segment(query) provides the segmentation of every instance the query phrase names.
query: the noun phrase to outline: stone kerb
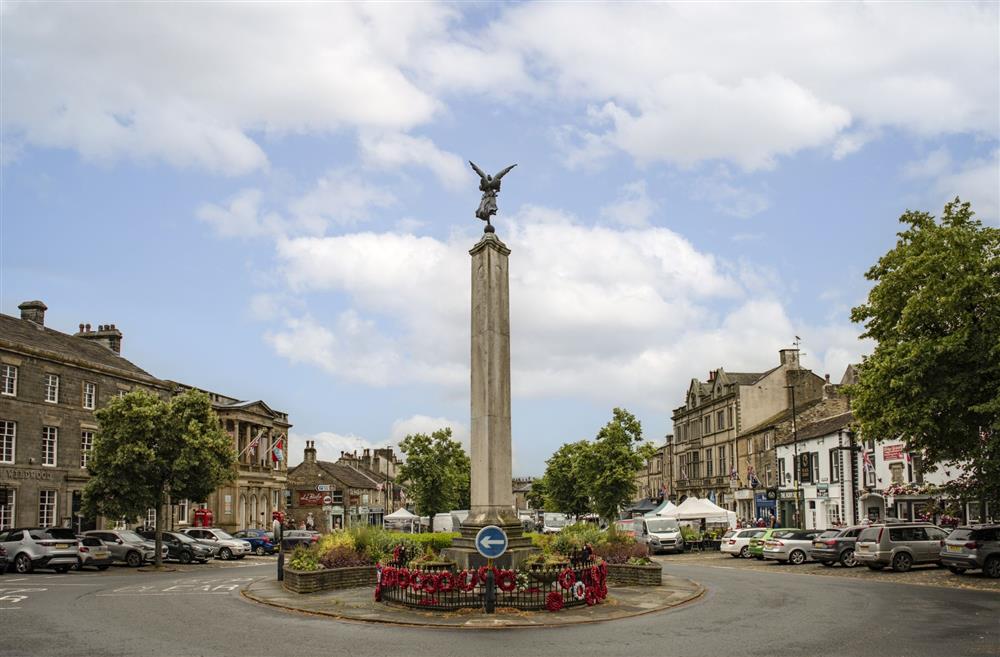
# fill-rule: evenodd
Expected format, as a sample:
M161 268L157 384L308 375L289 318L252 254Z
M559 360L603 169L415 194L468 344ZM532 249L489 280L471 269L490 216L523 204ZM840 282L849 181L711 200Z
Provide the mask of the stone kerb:
M300 571L285 567L283 585L286 590L296 593L304 594L317 592L360 587L373 587L376 582L376 570L375 566L352 567L331 569L323 569L315 571Z
M644 565L626 564L607 564L609 582L620 585L631 586L660 586L662 581L662 568L660 564L653 563Z

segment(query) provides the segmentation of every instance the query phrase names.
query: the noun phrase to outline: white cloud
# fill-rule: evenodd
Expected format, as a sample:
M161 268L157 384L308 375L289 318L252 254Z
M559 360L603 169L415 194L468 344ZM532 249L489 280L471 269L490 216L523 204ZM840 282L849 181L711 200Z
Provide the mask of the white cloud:
M314 440L318 460L336 462L340 457L342 452L356 452L360 455L366 449L373 450L377 448L392 446L387 441L375 442L353 434L341 434L333 432L321 432L313 434L307 434L293 432L289 433L289 465L295 465L302 462L306 440Z
M195 213L199 219L213 227L216 233L223 237L235 237L246 238L282 234L286 228L285 221L273 212L261 217L259 213L260 209L261 193L259 189L244 189L230 198L225 206L209 203L202 204Z
M602 207L600 211L601 216L624 226L633 227L641 227L648 224L650 218L657 209L657 203L650 198L647 193L647 186L645 180L640 180L623 186L620 190L619 198L614 202Z
M938 177L944 174L952 168L953 162L949 152L944 147L930 152L927 156L921 159L907 163L903 168L902 175L904 179L918 179Z
M383 133L377 134L363 134L360 139L361 157L366 165L374 168L395 169L400 167L417 165L429 168L445 186L456 189L469 182L469 173L463 160L455 154L440 150L431 140L425 137L415 137L400 133Z
M835 160L841 160L854 153L858 152L867 144L878 138L879 132L875 130L867 129L861 129L848 132L843 132L836 140L833 147L832 155Z
M318 179L311 190L289 204L289 211L295 216L297 225L310 234L322 234L329 223L348 225L366 220L373 208L383 208L393 205L396 201L395 197L384 189L371 184L358 174L343 170L331 170Z
M710 202L715 211L743 219L748 218L767 210L770 206L770 201L766 193L733 183L733 174L724 166L718 166L713 173L697 178L693 186L692 195L695 199Z
M431 417L417 414L405 419L399 419L394 422L390 431L390 439L393 444L397 444L408 435L422 433L429 435L440 429L451 428L452 432L452 438L461 443L466 452L470 454L470 433L468 427L465 423L443 417Z
M919 182L923 186L921 190L922 202L930 204L932 213L937 214L946 202L953 200L956 196L970 202L979 219L991 223L1000 222L1000 150L996 150L986 157L974 158L964 162L955 162L948 151L942 148L932 151L923 158L916 160L905 165L901 174L903 178Z

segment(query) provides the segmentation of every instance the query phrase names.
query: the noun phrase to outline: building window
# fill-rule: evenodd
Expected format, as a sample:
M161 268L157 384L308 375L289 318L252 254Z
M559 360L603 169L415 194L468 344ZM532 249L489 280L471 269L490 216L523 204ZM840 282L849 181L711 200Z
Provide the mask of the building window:
M155 527L156 523L156 508L148 508L146 515L146 527Z
M765 465L765 486L770 487L771 485L771 467L770 463Z
M704 435L710 434L711 430L711 416L705 416L703 419L703 431Z
M772 449L772 434L768 431L764 436L764 450L766 451Z
M778 479L777 483L779 487L785 486L785 459L780 457L777 461L778 469L777 467Z
M94 432L84 430L81 434L81 468L87 468L90 458L93 445Z
M57 447L58 429L55 427L43 426L42 447L42 466L55 466L57 459Z
M734 419L734 410L732 406L731 405L728 409L729 425L731 428L735 426Z
M820 473L819 464L820 466L819 452L811 452L812 472L812 483L820 483Z
M14 511L16 507L15 500L17 489L8 489L7 494L7 503L0 507L0 530L9 529L13 527L15 523Z
M725 414L724 410L719 410L716 414L716 426L717 430L721 430L725 428Z
M713 477L713 471L712 448L707 448L705 451L705 477Z
M126 396L127 392L128 391L123 390L119 390L118 392L118 396L119 398L123 398Z
M17 367L10 365L3 365L0 371L0 394L8 396L16 396L17 392Z
M754 442L753 438L748 438L747 441L747 454L750 455L754 453Z
M96 403L96 384L88 382L84 382L83 387L83 408L90 410L95 409Z
M177 512L178 524L187 524L188 522L189 509L190 503L188 499L184 499L178 503L178 510Z
M279 510L279 492L275 489L272 493L272 510ZM342 494L341 496L341 503L342 501Z
M719 464L719 468L718 472L719 476L728 476L730 473L726 469L726 446L720 446L718 452Z
M59 389L59 376L54 374L45 374L45 401L51 403L58 403Z
M827 506L827 527L834 527L841 524L840 509L839 504L832 503Z
M838 483L840 480L841 458L841 451L838 449L831 449L830 454L830 483Z
M53 490L43 490L39 492L39 504L38 519L40 527L49 527L55 525L56 509L56 499L57 491Z
M16 442L16 423L12 421L0 420L0 463L14 463Z

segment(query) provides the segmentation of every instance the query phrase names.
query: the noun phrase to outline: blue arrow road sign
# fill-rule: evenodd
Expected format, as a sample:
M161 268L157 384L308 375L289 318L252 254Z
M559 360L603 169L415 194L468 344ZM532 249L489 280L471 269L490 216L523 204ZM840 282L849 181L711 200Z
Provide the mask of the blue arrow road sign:
M508 539L506 534L502 528L494 525L490 525L482 528L477 534L475 543L478 551L483 557L490 559L495 559L502 555L506 551L508 544Z

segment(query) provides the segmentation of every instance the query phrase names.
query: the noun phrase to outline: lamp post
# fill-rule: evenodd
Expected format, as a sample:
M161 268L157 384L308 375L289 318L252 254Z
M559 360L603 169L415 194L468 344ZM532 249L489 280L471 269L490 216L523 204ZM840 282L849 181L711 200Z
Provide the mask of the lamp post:
M797 432L796 407L795 400L795 385L788 385L784 387L790 390L791 396L792 423L793 433L793 470L794 500L796 511L797 521L803 523L803 511L800 499L799 488L799 470L800 466L799 462L797 446L798 441Z

